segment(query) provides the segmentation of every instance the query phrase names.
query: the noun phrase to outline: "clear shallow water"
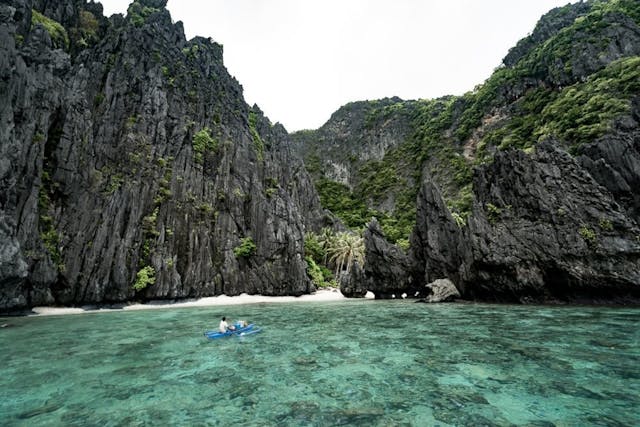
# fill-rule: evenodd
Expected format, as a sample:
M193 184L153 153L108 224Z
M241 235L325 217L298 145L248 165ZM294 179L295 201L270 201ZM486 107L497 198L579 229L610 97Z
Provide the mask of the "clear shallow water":
M0 425L279 425L446 426L475 425L640 426L640 309L575 307L533 307L486 305L427 305L404 301L348 301L323 303L258 304L241 306L169 309L42 317L0 319L0 323L12 323L12 327L0 329ZM253 321L264 328L263 333L242 338L207 341L201 331L216 327L221 315Z

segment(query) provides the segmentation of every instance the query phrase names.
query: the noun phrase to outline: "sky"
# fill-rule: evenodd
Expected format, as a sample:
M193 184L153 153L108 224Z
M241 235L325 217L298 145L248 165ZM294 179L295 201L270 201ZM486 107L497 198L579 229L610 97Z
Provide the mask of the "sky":
M532 31L539 18L550 9L567 4L568 0L170 0L167 6L174 21L182 21L188 39L197 35L211 38L224 46L224 62L227 69L243 86L245 100L251 105L256 103L274 123L279 121L290 131L318 128L341 106L349 102L396 96L406 99L435 98L446 95L462 95L487 79L511 47ZM130 0L101 0L106 17L116 12L125 14Z

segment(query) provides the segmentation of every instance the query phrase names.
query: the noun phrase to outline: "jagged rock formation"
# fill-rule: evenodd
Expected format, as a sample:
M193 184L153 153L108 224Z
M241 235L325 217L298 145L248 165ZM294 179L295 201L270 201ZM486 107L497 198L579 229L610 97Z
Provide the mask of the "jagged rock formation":
M594 178L600 184L604 186L611 192L618 203L625 207L628 214L640 224L640 169L640 98L636 98L633 102L633 106L630 116L621 119L616 125L614 132L604 136L593 143L585 145L581 150L581 154L578 158L579 162Z
M348 273L347 272L343 272L338 279L340 287L340 291L345 297L352 298L364 298L368 290L364 276L364 271L358 262L355 262Z
M474 180L476 203L467 231L473 253L470 269L472 279L465 288L467 297L483 299L534 301L560 299L584 300L629 297L640 298L640 229L606 189L600 186L571 156L557 148L557 144L547 142L537 146L536 153L530 156L521 151L499 152L493 163L478 170Z
M270 123L257 107L249 108L242 99L242 87L227 73L222 60L222 47L206 38L185 39L181 22L173 23L163 0L141 0L131 5L127 16L102 17L101 5L77 0L59 2L16 0L0 4L0 188L0 309L14 309L44 304L83 304L153 298L179 298L247 292L269 295L297 295L314 290L305 272L303 253L304 231L322 226L324 214L303 164L292 151L285 128Z
M482 86L458 98L448 97L433 101L400 101L380 108L370 117L407 118L403 140L390 145L382 159L391 160L396 152L409 153L405 166L393 161L370 165L373 171L385 175L390 168L422 171L421 186L414 205L404 205L404 212L415 210L415 227L410 239L409 262L391 256L398 248L384 243L383 234L368 234L367 257L377 264L364 266L369 290L392 288L395 293L422 288L433 279L450 278L465 298L498 301L637 301L640 296L638 238L640 182L640 3L632 0L619 0L611 2L587 1L554 9L542 18L533 32L509 52L502 64ZM388 239L393 242L402 234L393 226L402 218L394 211L382 223ZM327 141L327 133L316 134L317 144L331 146L334 153L347 150L336 132L333 141ZM367 121L375 126L361 137L384 130L383 122ZM329 207L348 217L353 213L338 204ZM413 278L410 286L402 277L402 270ZM342 122L341 129L355 129L354 125ZM394 264L379 271L381 261ZM384 192L398 192L397 188L386 186ZM359 106L374 111L375 103ZM352 141L360 136L350 134Z
M409 273L413 276L415 283L426 284L445 277L451 278L464 291L463 287L470 274L464 269L468 264L470 250L464 238L463 231L453 217L447 208L436 184L435 185L427 174L417 200L417 221L415 229L411 236L411 257Z
M639 255L640 187L640 6L637 0L589 1L563 6L542 17L535 30L508 53L499 69L480 87L462 96L406 102L397 98L347 104L320 129L294 134L295 149L304 155L321 199L282 126L270 123L257 106L249 107L242 98L242 87L225 71L221 46L204 37L186 41L181 22L173 23L163 0L139 0L131 4L127 16L103 17L100 4L78 0L9 0L0 5L0 310L44 304L82 304L157 298L181 298L246 292L270 295L297 295L314 290L305 270L303 234L334 222L319 204L332 210L348 226L361 227L375 216L365 233L366 261L341 279L344 294L361 297L369 289L382 299L394 295L424 296L428 282L449 278L465 298L498 301L640 301Z
M356 102L345 105L335 112L323 126L314 131L309 130L293 133L292 137L296 144L297 150L305 157L307 165L316 178L324 177L343 184L351 188L356 187L362 178L357 167L370 160L377 161L382 160L387 151L402 142L407 137L407 133L410 129L407 117L391 116L379 127L375 126L377 110L401 102L400 98L395 97L372 102Z
M417 297L422 289L414 289L408 256L399 248L386 240L377 220L373 217L364 233L365 249L366 257L364 267L363 290L365 294L367 289L375 294L375 298L390 298L394 295L399 298L403 292Z
M461 228L456 225L435 186L429 180L425 181L418 199L419 220L412 238L412 249L414 256L414 274L425 274L424 284L434 277L452 278L464 298L508 302L554 302L565 301L598 302L602 301L631 302L640 300L640 230L639 226L616 201L611 193L599 184L572 156L558 148L557 142L548 141L537 146L535 153L529 155L520 150L498 151L493 162L477 169L474 179L475 204L467 225Z

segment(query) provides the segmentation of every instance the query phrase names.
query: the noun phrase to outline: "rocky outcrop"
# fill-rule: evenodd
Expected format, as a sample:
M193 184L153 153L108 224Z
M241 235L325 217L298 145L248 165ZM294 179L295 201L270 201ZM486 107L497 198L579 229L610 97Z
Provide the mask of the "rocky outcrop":
M362 162L382 160L388 150L404 142L411 130L408 118L401 115L383 114L384 109L398 103L402 103L402 99L395 97L372 101L362 101L350 103L337 110L326 123L317 130L296 132L292 136L296 144L297 149L309 163L313 163L313 156L321 160L321 170L324 177L351 187L356 187L359 178L357 168Z
M461 295L453 283L448 279L438 279L425 286L432 292L426 297L424 301L429 303L448 302L454 301L456 299L460 298Z
M618 10L593 2L584 2L555 9L542 17L532 34L518 43L503 60L505 66L516 68L525 64L532 69L530 75L555 86L564 86L580 81L614 61L623 57L636 56L640 54L640 30L635 2L626 0L617 4Z
M586 2L581 2L576 4L552 9L541 18L530 35L520 40L515 47L511 48L503 60L504 64L509 67L516 65L519 61L530 53L537 47L541 45L547 40L556 35L564 28L573 24L576 19L588 12L591 8L591 4Z
M227 73L222 60L222 47L206 38L185 39L181 23L173 23L163 1L144 0L133 4L126 19L115 15L110 22L100 15L91 43L56 48L44 24L30 25L32 6L70 26L89 11L98 13L93 4L74 0L63 3L16 1L0 4L0 89L2 96L0 103L0 231L7 237L0 240L0 309L14 309L42 304L81 304L147 299L196 297L221 294L258 293L268 295L297 295L313 291L303 261L303 237L306 229L319 229L326 216L300 159L293 152L285 128L271 124L257 107L249 108L242 98L242 87Z
M364 271L358 262L355 262L350 269L348 273L344 272L338 278L341 293L346 297L351 298L364 298L367 292L366 281L364 278Z
M411 264L415 282L426 284L443 277L449 278L462 287L469 275L465 270L470 254L469 246L465 240L461 229L452 216L445 204L438 188L427 174L417 200L416 226L410 240L411 246Z
M316 130L307 130L293 133L292 138L296 148L304 159L307 168L316 182L327 181L337 183L363 198L369 208L392 213L397 207L397 191L385 192L385 196L369 194L365 189L369 185L371 169L385 160L388 153L406 143L413 132L412 115L404 111L400 114L393 107L405 104L402 99L395 97L372 101L361 101L350 103L337 110L323 126ZM414 178L411 170L400 170L401 177L394 177L395 183L399 188L413 185ZM410 105L416 101L407 101Z
M597 183L589 173L555 143L549 141L540 145L532 156L517 150L498 152L493 162L476 170L474 181L475 205L467 225L456 231L438 194L427 181L421 193L419 219L412 241L416 261L425 264L416 270L428 277L435 274L450 278L466 299L518 302L601 301L638 301L640 296L640 230L637 224L615 200L611 193Z
M499 152L491 165L478 169L474 179L475 207L466 232L473 251L470 278L462 296L483 299L510 300L586 300L611 299L640 296L640 229L606 189L598 184L571 156L549 141L538 146L536 153L530 156L520 151Z
M424 294L424 285L414 286L409 257L398 247L390 243L386 240L377 220L373 217L364 233L365 250L366 256L364 267L364 281L366 290L373 292L376 298L391 298L394 294L397 298L404 293L413 296Z

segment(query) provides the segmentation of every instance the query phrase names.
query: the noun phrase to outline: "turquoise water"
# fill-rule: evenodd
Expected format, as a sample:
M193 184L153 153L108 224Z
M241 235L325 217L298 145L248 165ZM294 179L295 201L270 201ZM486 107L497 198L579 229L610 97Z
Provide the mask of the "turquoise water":
M256 425L324 426L328 425L407 426L517 425L522 426L640 426L640 309L619 308L507 306L497 305L427 305L404 301L347 301L341 302L268 304L199 308L178 308L42 317L0 319L0 323L10 323L14 326L0 329L0 425L72 425ZM203 329L216 327L220 316L253 321L264 328L262 333L246 337L209 341L202 336Z

